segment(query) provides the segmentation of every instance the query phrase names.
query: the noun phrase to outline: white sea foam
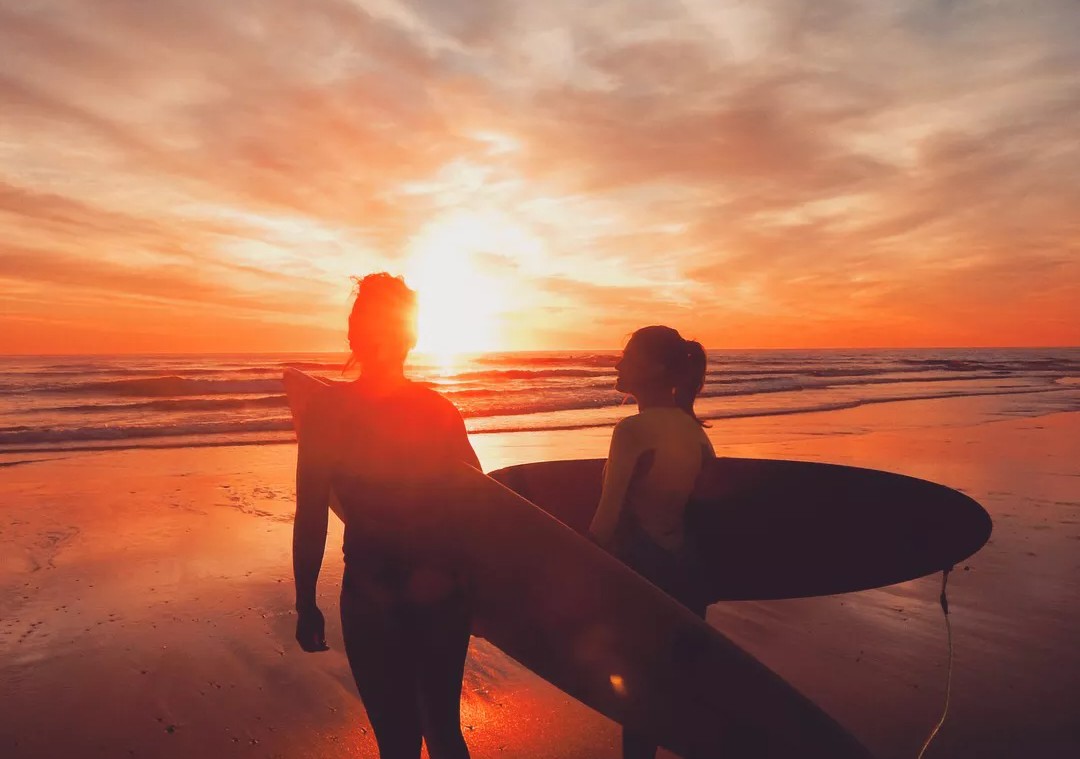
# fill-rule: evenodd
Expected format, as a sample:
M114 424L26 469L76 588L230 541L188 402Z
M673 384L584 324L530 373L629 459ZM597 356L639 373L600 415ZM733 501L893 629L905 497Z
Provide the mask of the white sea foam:
M345 358L338 354L103 357L0 357L0 452L95 447L227 444L231 442L277 442L291 439L291 429L280 379L283 366L294 366L334 379L344 379ZM834 410L875 403L924 398L1026 395L1025 414L1080 407L1080 348L1042 349L749 351L710 351L706 383L697 406L700 416L715 419ZM631 410L613 387L617 352L502 353L471 357L452 367L418 358L410 368L412 377L441 391L459 407L473 433L608 426Z

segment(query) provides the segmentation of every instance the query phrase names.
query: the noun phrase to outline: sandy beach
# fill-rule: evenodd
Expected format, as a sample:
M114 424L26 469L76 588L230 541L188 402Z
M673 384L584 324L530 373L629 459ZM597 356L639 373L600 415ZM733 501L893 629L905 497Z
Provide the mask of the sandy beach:
M374 757L375 742L343 657L336 599L341 573L340 524L332 527L319 591L332 651L315 655L302 653L293 641L290 546L295 448L291 444L9 456L0 465L0 754L6 757ZM954 572L949 583L956 666L949 717L929 757L1067 757L1080 752L1080 472L1080 414L1065 412L1032 417L1002 414L1000 401L978 397L879 404L850 410L716 422L710 432L720 455L825 461L898 471L959 488L981 502L995 518L995 532L988 546ZM943 708L947 638L938 600L940 576L844 596L766 603L745 602L713 606L708 620L829 711L884 759L913 757ZM533 676L484 641L473 640L463 696L465 735L474 757L618 757L618 727ZM473 442L487 470L523 461L605 456L610 430L587 430L476 435Z
M346 658L340 614L343 525L332 515L317 592L329 650L306 654L297 642L292 558L298 425L309 412L331 451L353 434L365 466L330 468L335 487L357 474L366 500L346 498L351 530L376 534L383 556L358 539L378 579L431 598L444 583L402 570L416 556L445 554L475 590L475 627L584 699L683 750L760 737L750 713L789 732L766 750L817 759L816 704L879 759L1080 759L1080 0L1026 2L653 0L582 2L390 0L0 0L0 759L378 759L377 742ZM441 478L440 450L462 459L467 433L485 472L526 463L608 458L613 429L640 406L645 415L620 430L601 513L589 535L689 604L679 565L741 583L778 571L825 591L905 577L871 572L872 560L935 559L901 509L920 500L939 545L952 545L942 503L968 501L918 483L879 496L889 478L842 471L837 478L888 534L829 517L815 467L731 464L715 514L766 515L754 532L726 527L726 543L682 539L710 522L681 519L705 440L683 411L706 421L718 456L834 464L914 476L968 494L992 516L990 541L948 572L842 596L715 603L705 617L720 638L598 552L468 470L456 492ZM462 734L474 759L622 759L622 726L556 688L483 637L470 637L461 693ZM375 606L406 625L364 628L348 615L349 640L396 675L428 610ZM434 736L440 708L453 705L435 654L411 673L426 684L419 712ZM297 542L305 624L322 514ZM301 410L290 369L342 386ZM358 665L373 715L388 680ZM406 498L366 474L412 472ZM660 547L689 547L679 563L635 538L634 521ZM828 534L856 537L852 553L823 545ZM562 471L543 480L584 494ZM739 489L768 479L783 495ZM692 561L698 544L720 561ZM436 489L448 508L423 508ZM772 516L766 498L793 509ZM411 718L400 737L417 745Z

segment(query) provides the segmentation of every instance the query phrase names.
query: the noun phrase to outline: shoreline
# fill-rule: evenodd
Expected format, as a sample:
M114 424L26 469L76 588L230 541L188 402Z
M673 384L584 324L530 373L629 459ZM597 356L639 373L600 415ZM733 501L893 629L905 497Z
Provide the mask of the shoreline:
M864 399L855 401L840 401L825 407L757 410L722 414L705 412L697 414L703 421L719 423L779 417L835 413L872 406L947 400L961 401L972 398L1011 398L1017 396L1052 394L1079 391L1073 385L1058 387L1016 390L1008 392L992 391L978 391L907 398ZM105 441L96 441L103 445L83 444L59 448L39 447L15 448L0 450L0 467L53 459L7 461L6 457L36 454L54 457L70 454L99 453L138 450L160 450L287 445L295 445L295 438L270 438L186 441L147 437L152 442L110 445ZM570 424L536 427L480 429L469 431L470 438L474 440L479 436L498 435L520 435L601 430L608 430L616 423L608 419ZM1046 409L1033 414L1029 418L1062 412L1064 409ZM583 411L609 411L608 406L598 409L583 409ZM471 418L487 419L501 417L467 417L466 425ZM633 412L630 406L625 413Z
M332 652L304 655L292 640L290 541L294 452L284 445L101 451L0 468L0 678L11 685L0 713L0 752L15 759L47 756L190 756L374 757L374 741L342 654L336 597L341 567L341 525L333 519L319 590ZM723 421L708 430L720 455L823 461L895 471L963 490L984 505L996 521L991 542L955 572L948 583L956 652L950 716L926 756L991 757L1071 755L1080 749L1073 706L1080 701L1080 587L1080 413L1059 411L1037 416L1002 416L993 398L963 398L868 406L842 411ZM946 659L945 629L938 603L940 575L862 593L778 602L736 602L712 606L708 621L818 703L885 759L913 757L941 713ZM514 754L532 759L618 757L618 728L516 665L486 642L474 639L467 666L462 710L466 738L476 759ZM605 456L611 430L595 427L587 431L483 434L472 438L486 471L523 461Z

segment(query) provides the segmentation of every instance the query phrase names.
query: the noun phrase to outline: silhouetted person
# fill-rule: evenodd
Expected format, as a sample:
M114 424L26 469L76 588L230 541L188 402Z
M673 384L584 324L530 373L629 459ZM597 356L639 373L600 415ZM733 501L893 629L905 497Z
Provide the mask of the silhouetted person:
M380 272L360 279L349 321L349 344L361 376L355 381L334 386L314 399L298 434L297 501L293 547L297 618L296 639L306 652L326 650L323 616L316 605L316 584L324 551L331 491L337 492L343 509L345 566L340 605L345 647L352 673L374 730L382 759L417 759L423 738L433 759L457 759L469 757L460 726L460 694L471 625L470 597L466 584L430 552L420 553L401 525L433 516L433 510L445 506L437 499L439 470L461 461L480 469L458 410L438 393L406 378L403 365L416 340L416 296L401 279Z
M616 389L635 397L639 413L622 420L615 426L605 469L601 499L589 531L598 543L702 618L707 605L694 580L693 536L686 535L685 510L704 462L716 455L692 406L705 381L706 355L699 342L684 340L675 329L653 325L637 330L628 342L617 365ZM623 728L623 759L653 759L658 745L647 736Z

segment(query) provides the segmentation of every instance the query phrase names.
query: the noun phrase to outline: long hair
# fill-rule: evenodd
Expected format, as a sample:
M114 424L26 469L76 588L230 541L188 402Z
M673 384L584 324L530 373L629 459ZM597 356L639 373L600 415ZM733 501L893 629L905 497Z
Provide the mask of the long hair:
M664 367L666 377L672 388L676 405L687 413L701 426L710 426L697 416L694 410L694 402L704 386L707 358L704 348L698 341L684 339L674 328L658 325L642 327L633 333L630 339L655 361Z

